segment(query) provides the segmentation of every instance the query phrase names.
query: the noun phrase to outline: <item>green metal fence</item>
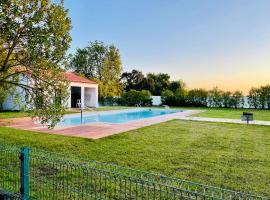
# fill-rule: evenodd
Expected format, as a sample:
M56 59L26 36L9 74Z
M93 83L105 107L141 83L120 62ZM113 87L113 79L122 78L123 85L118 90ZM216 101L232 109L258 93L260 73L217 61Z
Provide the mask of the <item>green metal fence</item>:
M55 154L51 154L47 152L34 150L29 151L29 148L13 148L0 146L0 199L73 199L133 199L157 199L161 200L186 199L210 199L214 200L229 199L252 199L269 200L269 198L256 196L248 194L192 182L137 170L121 167L116 165L80 159L76 160L70 159L64 159Z

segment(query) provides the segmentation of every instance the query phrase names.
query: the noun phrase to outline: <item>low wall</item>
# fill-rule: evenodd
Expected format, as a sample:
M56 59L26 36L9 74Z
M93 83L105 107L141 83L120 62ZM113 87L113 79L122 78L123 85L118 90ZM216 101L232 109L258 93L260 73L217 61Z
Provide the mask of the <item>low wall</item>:
M154 106L158 106L162 104L161 100L161 96L152 96L152 103Z

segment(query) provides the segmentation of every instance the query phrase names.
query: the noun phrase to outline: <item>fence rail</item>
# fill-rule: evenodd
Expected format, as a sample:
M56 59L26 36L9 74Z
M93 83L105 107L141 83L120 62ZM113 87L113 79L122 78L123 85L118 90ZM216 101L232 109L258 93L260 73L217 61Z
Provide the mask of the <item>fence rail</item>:
M239 199L270 200L270 198L257 196L216 187L201 184L176 178L172 178L152 173L121 167L111 164L85 160L81 159L74 161L62 158L57 155L42 151L34 150L29 151L29 148L13 148L0 146L0 199L79 199L133 199L157 199L161 200L192 199L210 199L214 200L229 199Z

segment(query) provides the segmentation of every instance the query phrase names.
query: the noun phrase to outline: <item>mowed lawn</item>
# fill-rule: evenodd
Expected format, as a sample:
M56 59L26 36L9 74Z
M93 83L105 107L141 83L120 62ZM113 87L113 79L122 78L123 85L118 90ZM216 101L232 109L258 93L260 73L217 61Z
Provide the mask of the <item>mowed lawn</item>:
M29 115L29 113L25 112L8 111L0 111L0 119L13 118L28 117Z
M194 116L200 117L219 118L237 119L241 119L242 113L245 112L252 112L254 115L254 120L257 120L270 121L270 110L249 109L239 109L213 108L198 108L204 112L201 112L201 113L193 115ZM187 107L186 109L188 109Z
M94 160L110 162L120 165L137 169L150 171L176 177L235 190L239 190L256 194L270 196L270 127L263 126L216 123L175 120L155 125L120 134L98 140L70 137L25 131L8 128L0 127L0 144L7 144L32 147L60 153L66 155L66 157L79 156Z

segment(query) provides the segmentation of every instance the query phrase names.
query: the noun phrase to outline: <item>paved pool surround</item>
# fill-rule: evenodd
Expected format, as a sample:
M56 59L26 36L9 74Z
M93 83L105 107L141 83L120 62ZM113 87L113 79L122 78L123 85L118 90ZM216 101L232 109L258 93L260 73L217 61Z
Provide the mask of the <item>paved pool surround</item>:
M54 134L69 136L97 139L124 132L155 124L168 121L174 119L185 117L201 112L197 110L182 110L184 111L175 113L163 115L131 121L124 123L119 124L101 123L97 123L85 124L73 126L58 126L51 130L46 127L39 124L35 123L29 118L19 118L0 120L0 126L12 127L17 129L28 130L39 132ZM121 112L125 112L128 110L123 110L119 111L111 111L97 112L100 113L104 113L111 112L109 113ZM70 114L73 115L79 115L77 114Z

